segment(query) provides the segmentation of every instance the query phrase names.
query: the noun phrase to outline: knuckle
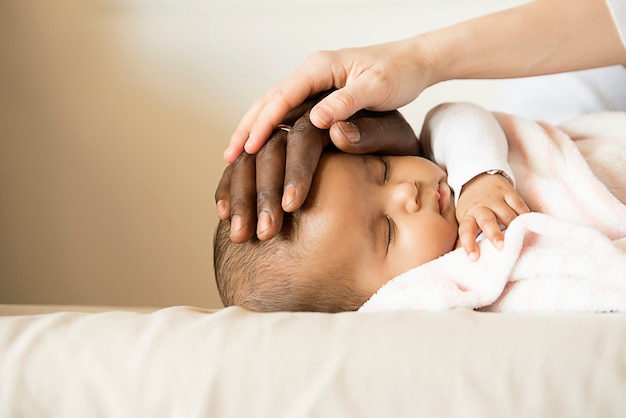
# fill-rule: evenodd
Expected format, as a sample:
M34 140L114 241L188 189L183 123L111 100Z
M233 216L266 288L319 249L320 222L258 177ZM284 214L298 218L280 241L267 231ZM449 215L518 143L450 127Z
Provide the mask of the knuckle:
M462 235L470 233L475 229L473 219L469 217L465 217L460 223L459 226L459 234Z
M501 218L502 222L506 225L509 225L517 216L517 214L512 212L511 212L509 213L508 213Z
M258 203L266 206L267 203L272 204L277 200L280 193L281 188L274 184L269 183L264 185L257 190L256 197Z
M308 119L306 120L301 119L293 128L287 138L287 147L292 152L297 149L297 155L302 156L302 160L308 162L313 159L308 157L314 154L319 154L323 148L330 139L328 131L321 130L314 126Z
M325 63L329 63L333 62L334 52L327 50L319 50L314 52L307 57L305 61L305 65L308 64L316 64L321 65Z
M301 117L297 122L292 128L291 133L288 137L289 142L300 141L307 137L303 134L312 129L317 129L311 122L307 115L307 117Z
M258 159L264 159L277 153L283 151L286 143L287 132L279 129L274 131L268 141L264 145L258 153L257 156Z
M371 80L369 80L371 87L375 90L388 87L390 83L390 76L386 69L376 67L371 69L370 76Z
M257 200L257 212L265 211L269 211L271 213L275 213L277 209L279 207L278 203L275 199L271 199L269 195L264 197ZM271 196L275 198L277 196Z
M244 151L239 156L232 164L232 170L235 171L239 170L240 167L250 162L254 159L254 155L248 154L248 153Z
M355 109L356 99L353 94L349 91L343 90L339 90L333 93L334 97L344 112L351 109Z
M248 214L252 212L252 208L249 200L244 199L240 198L233 198L231 201L231 216L238 215L245 219Z
M303 179L304 179L311 175L311 170L312 164L307 161L295 161L288 167L288 176L289 180L293 182L296 186L302 183Z
M483 207L476 211L476 219L478 223L482 225L482 224L487 223L493 220L494 220L495 217L492 211L486 208Z

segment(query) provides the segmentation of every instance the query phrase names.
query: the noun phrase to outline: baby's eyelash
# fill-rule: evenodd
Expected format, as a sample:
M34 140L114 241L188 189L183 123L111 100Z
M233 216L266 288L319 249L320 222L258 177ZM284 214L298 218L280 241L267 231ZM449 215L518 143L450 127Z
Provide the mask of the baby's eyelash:
M393 220L392 220L390 216L386 215L386 220L387 218L389 232L388 237L388 242L387 249L394 240L395 238L395 224Z
M384 165L384 176L383 183L387 183L390 177L391 165L389 159L385 158L382 158L382 161Z

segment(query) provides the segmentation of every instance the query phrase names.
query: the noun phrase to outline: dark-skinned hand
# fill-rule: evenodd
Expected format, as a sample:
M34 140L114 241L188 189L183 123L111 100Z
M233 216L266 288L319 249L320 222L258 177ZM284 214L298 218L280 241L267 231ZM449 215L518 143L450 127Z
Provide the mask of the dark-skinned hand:
M356 154L375 153L394 155L420 155L419 143L412 129L400 113L396 111L384 112L360 111L347 121L336 123L329 131L316 128L309 120L309 111L318 99L312 99L290 112L282 123L292 127L289 131L278 129L274 130L269 140L256 155L244 153L233 163L226 168L215 192L218 217L223 220L231 218L231 239L235 242L245 242L255 235L263 241L275 236L281 230L284 212L292 212L301 207L307 197L318 162L324 149L333 146L342 151Z

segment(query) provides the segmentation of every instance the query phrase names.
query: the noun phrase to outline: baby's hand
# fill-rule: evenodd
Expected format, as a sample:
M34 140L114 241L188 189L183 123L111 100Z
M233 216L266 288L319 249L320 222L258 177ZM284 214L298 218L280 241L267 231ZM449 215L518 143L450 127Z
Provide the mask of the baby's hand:
M484 232L489 241L500 251L503 246L504 236L498 223L508 226L518 215L529 212L529 208L508 180L501 174L492 175L487 173L483 173L464 185L460 194L456 210L456 216L459 223L459 237L460 243L471 260L477 260L480 256L476 238L480 230Z

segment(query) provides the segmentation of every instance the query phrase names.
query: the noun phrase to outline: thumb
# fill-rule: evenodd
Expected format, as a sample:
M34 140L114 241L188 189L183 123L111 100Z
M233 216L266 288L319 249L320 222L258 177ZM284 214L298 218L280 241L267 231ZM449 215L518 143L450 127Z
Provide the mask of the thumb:
M333 92L323 99L310 110L310 121L317 127L321 129L327 129L337 121L346 120L351 116L361 109L370 105L362 99L368 97L364 89L359 88L359 83L358 81Z
M329 132L332 141L337 148L345 152L357 154L368 153L380 153L392 155L421 155L421 150L419 142L411 126L398 111L376 112L361 110L347 121L340 121L332 125Z

